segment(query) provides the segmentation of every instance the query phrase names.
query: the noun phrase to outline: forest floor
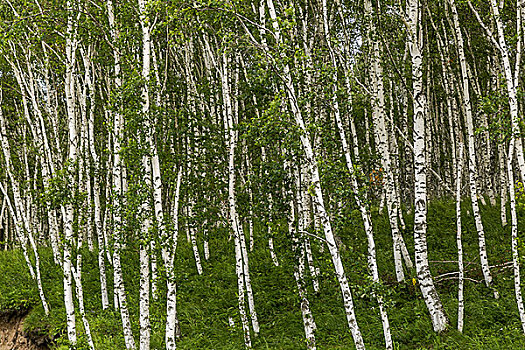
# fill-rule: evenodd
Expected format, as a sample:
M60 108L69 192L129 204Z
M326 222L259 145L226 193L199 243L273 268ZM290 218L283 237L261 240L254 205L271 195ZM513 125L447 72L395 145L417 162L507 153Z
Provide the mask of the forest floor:
M24 331L24 321L28 312L27 310L7 310L0 313L0 350L48 350L49 348L46 344L48 339L46 335L40 335Z
M478 240L468 200L463 203L463 230L466 272L465 293L465 327L463 333L457 332L457 280L446 274L457 271L457 253L454 203L449 201L432 201L428 214L428 247L432 273L451 324L449 330L439 335L433 332L428 312L412 273L408 271L406 283L396 283L392 258L392 241L387 217L375 211L373 219L382 286L372 284L366 268L366 240L358 210L351 210L334 220L334 226L344 245L341 251L345 269L351 284L358 320L368 349L384 349L381 324L373 291L382 294L387 303L395 349L525 349L525 337L521 330L514 294L512 271L508 263L511 259L510 227L501 228L499 207L482 207L482 215L487 239L488 255L495 284L502 298L496 300L482 282L482 274L479 263ZM228 240L228 230L224 228L210 233L210 260L203 262L204 274L198 276L191 247L183 230L179 237L176 265L178 314L181 324L182 336L177 345L178 349L243 349L243 337L237 307L234 243ZM293 275L293 254L284 223L274 237L280 267L274 266L268 251L266 231L262 225L256 225L255 249L250 255L250 269L261 333L254 341L254 349L306 349L299 300ZM51 310L49 317L44 315L35 284L30 278L22 255L18 250L0 252L0 309L31 309L24 323L24 332L36 332L54 340L53 348L66 350L65 313L62 298L62 275L59 267L55 266L49 249L40 249L43 284ZM315 262L320 269L320 292L316 294L308 280L310 304L317 326L316 337L318 349L353 349L353 342L345 320L339 288L335 280L329 254L319 252L320 244L312 240ZM83 281L86 309L97 350L124 349L120 315L112 309L102 311L96 254L85 250L84 254ZM138 304L139 271L138 248L129 243L123 254L123 270L135 335L138 339ZM165 281L160 277L158 298L151 305L152 349L164 349L165 297ZM409 249L413 254L412 215L406 213L404 237ZM80 341L77 349L86 349L82 335L82 321L77 313L77 325ZM524 235L520 234L520 256L525 255L523 244ZM523 209L519 214L519 221L525 223ZM15 321L19 334L22 317ZM110 292L112 285L110 268L108 274ZM234 327L229 324L230 316L235 321Z

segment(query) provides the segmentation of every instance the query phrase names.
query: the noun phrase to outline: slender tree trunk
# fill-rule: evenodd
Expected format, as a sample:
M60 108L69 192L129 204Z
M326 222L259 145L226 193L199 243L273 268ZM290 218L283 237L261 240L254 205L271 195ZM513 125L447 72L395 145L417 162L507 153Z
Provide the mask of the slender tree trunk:
M305 223L302 202L303 204L300 178L299 174L300 170L291 168L288 166L289 174L295 178L296 190L295 202L297 203L298 215L295 214L295 204L293 198L293 194L289 189L290 203L290 213L288 216L288 225L290 234L292 238L292 244L295 257L294 268L294 275L300 300L301 310L306 339L307 349L312 350L316 349L315 331L317 327L309 303L305 281L305 258L304 239ZM298 230L295 229L296 216L298 216Z
M501 223L503 227L507 225L507 212L506 208L507 198L507 183L505 173L505 153L503 144L500 141L498 144L498 151L500 178L500 211Z
M76 49L76 31L74 28L72 6L71 1L67 1L67 8L70 12L68 15L66 41L66 63L65 90L69 138L68 168L69 180L70 185L75 183L74 174L76 173L77 151L78 140L75 110L75 97L74 76ZM68 202L65 206L66 215L64 221L65 240L63 250L63 274L64 298L67 320L67 327L68 337L70 344L75 345L77 340L75 309L73 301L71 252L73 241L74 210L72 202Z
M180 191L182 176L182 168L179 168L177 178L172 216L173 220L173 235L169 238L167 234L163 237L167 240L162 244L164 263L166 268L167 284L167 299L166 303L167 313L165 334L166 350L172 350L176 348L176 337L180 337L180 329L177 316L176 301L176 286L174 268L174 261L178 238L178 218Z
M521 289L521 281L518 246L518 221L514 186L513 163L513 159L516 135L510 140L507 162L507 170L509 190L511 217L511 228L512 250L512 257L514 280L515 296L523 332L525 333L525 309ZM514 127L512 131L517 131Z
M519 86L519 74L521 65L521 61L523 34L523 0L517 0L517 43L515 61L515 68L513 73L512 71L510 53L508 46L503 22L500 13L499 3L495 0L490 0L491 7L497 31L497 43L491 32L487 34L494 44L501 55L509 102L512 128L519 131L519 126L518 99L517 94ZM520 136L515 139L514 151L515 150L519 166L520 174L522 181L525 180L525 159L523 151L523 146ZM476 11L476 16L486 30L486 28L479 17Z
M267 225L268 243L270 254L273 263L277 268L279 265L279 261L275 252L273 237L273 201L273 197L271 193L268 193L269 208L268 209L268 221ZM262 161L265 162L266 160L266 154L265 149L266 148L262 147ZM264 176L268 176L266 170Z
M370 42L372 45L372 72L371 77L374 95L372 98L374 129L378 147L380 152L383 171L386 176L385 187L385 195L389 220L392 233L393 241L394 262L397 281L401 283L405 278L402 263L402 246L404 243L399 230L398 217L398 205L392 168L391 156L388 147L388 137L385 113L385 100L384 95L383 72L381 64L381 51L378 40L375 39L376 31L374 21L370 17ZM368 16L372 17L372 6L371 1L367 0L365 7L367 10ZM409 268L412 267L410 262Z
M124 168L120 156L124 122L123 117L119 112L115 112L113 124L113 170L112 174L113 186L113 233L114 237L113 248L113 261L115 298L120 310L126 349L135 349L136 347L132 331L123 276L121 262L121 253L124 237L123 238L122 219L121 214L123 210L125 186L124 173ZM117 45L119 35L115 23L112 0L107 0L107 10L112 42ZM122 87L120 60L120 53L115 49L113 53L114 59L114 83L117 91Z
M355 345L358 350L365 349L364 342L356 318L351 292L338 249L335 240L329 217L325 208L324 197L321 188L319 172L317 161L310 140L309 132L305 126L303 117L298 105L294 86L288 64L285 64L282 77L285 85L289 103L296 123L301 131L300 140L310 172L311 187L315 195L313 196L316 210L321 222L334 267L337 278L341 289L347 321L353 337ZM280 43L280 29L274 5L272 0L267 0L268 9L271 17L274 30L274 34L278 43Z
M459 154L457 163L456 186L456 225L457 233L458 263L459 276L458 283L458 331L463 332L464 314L464 272L463 255L462 238L461 215L461 194L462 176L463 154L463 146L460 142L459 147Z
M464 50L463 36L460 28L458 16L454 0L449 0L451 5L454 26L457 42L460 61L462 84L462 96L467 128L469 162L468 162L470 190L473 213L478 234L479 252L482 269L486 285L493 290L494 298L499 298L498 292L493 288L487 253L484 229L479 209L478 200L476 157L473 122L472 109L470 98L470 85L468 75Z
M407 0L407 7L408 41L412 62L412 67L414 106L414 124L413 128L414 150L415 194L414 217L414 232L416 272L422 294L430 314L434 330L439 333L447 329L449 322L434 284L429 268L426 236L427 230L427 189L425 135L426 97L423 90L422 59L422 37L420 4L418 0Z
M148 194L142 204L142 209L145 216L142 223L141 241L140 248L140 276L139 327L140 325L139 346L139 350L149 350L151 333L150 324L150 263L149 249L151 245L150 230L152 223L151 217L150 190L153 184L152 175L151 153L153 148L152 135L151 137L153 127L149 121L150 115L149 78L150 73L151 53L150 19L146 11L147 0L138 0L140 18L140 22L142 30L142 78L144 82L141 93L142 97L142 110L144 121L144 127L148 144L148 153L143 156L142 162L144 173L144 180ZM159 225L162 225L162 212L160 218ZM160 181L160 174L155 174L159 176L158 180Z
M76 292L79 306L79 311L82 318L85 334L90 349L95 350L95 348L91 332L89 323L86 315L84 301L84 295L82 286L81 269L81 260L77 260L77 270L72 265L72 275L74 279L76 288Z
M43 288L40 270L40 260L35 240L34 240L27 212L23 207L19 183L12 171L11 152L9 142L6 135L8 135L6 126L6 122L4 118L2 108L0 107L0 137L6 165L6 171L8 176L11 180L14 200L14 208L10 203L9 196L6 189L2 189L5 199L7 199L15 225L14 229L19 237L20 243L22 247L24 257L28 266L31 277L36 280L39 294L45 314L49 316L49 308ZM28 253L27 244L28 238L33 251L35 260L35 267L34 269ZM0 105L2 101L2 92L0 89Z
M239 310L244 333L245 346L251 348L252 345L251 340L250 329L245 304L246 273L245 264L245 258L243 257L242 240L244 240L244 233L240 224L236 208L235 185L235 151L237 140L237 133L234 129L234 115L235 111L231 99L231 92L229 80L229 59L224 52L222 59L222 69L221 74L222 82L223 96L225 103L224 112L225 124L227 128L228 164L228 192L229 210L230 221L234 236L236 263L236 271L238 279L238 294ZM251 313L254 332L257 324L257 332L258 326L256 314Z
M83 54L84 62L84 66L86 70L86 81L89 91L90 104L88 126L89 149L93 162L93 192L94 214L94 221L98 247L98 261L101 290L101 298L103 311L109 307L109 302L107 288L104 235L101 214L101 205L100 201L101 195L100 185L101 181L100 172L101 172L100 159L97 152L95 144L95 85L91 73L92 63L90 58Z

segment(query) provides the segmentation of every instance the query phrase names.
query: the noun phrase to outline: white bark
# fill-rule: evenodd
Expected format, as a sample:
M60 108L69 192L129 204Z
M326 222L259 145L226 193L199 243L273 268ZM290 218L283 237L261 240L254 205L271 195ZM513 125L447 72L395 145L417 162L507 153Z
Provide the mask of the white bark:
M486 286L492 289L495 298L499 298L498 292L493 288L487 253L484 229L479 209L478 198L476 161L476 157L472 108L470 98L470 84L467 70L463 39L456 8L454 0L449 0L451 6L460 62L462 83L462 94L463 106L465 113L465 120L467 127L469 162L468 162L470 190L473 213L478 234L479 252L481 264Z
M90 328L88 320L85 312L84 299L80 268L81 270L81 264L82 263L78 264L76 270L72 265L72 274L75 282L76 288L77 297L79 305L79 311L81 315L83 323L85 333L90 350L95 350L95 348Z
M27 245L27 238L24 234L22 229L23 225L20 221L19 216L10 199L7 190L1 182L0 184L0 188L7 202L8 207L12 217L14 225L13 230L19 241L21 246L23 255L25 260L28 267L29 272L32 279L36 279L36 277L33 266L28 254ZM9 233L9 220L7 220L6 225L6 231Z
M289 189L290 201L290 213L288 216L288 225L292 240L293 248L296 259L294 266L294 275L301 303L301 310L306 339L307 349L312 350L316 350L315 331L317 327L310 307L304 279L305 275L305 256L304 241L305 223L303 209L303 204L300 178L298 169L289 169L289 173L295 178L296 188L296 199L298 215L295 214L295 204L293 198L293 194ZM296 216L298 216L298 231L295 227Z
M511 65L510 51L507 45L507 41L503 22L501 17L499 3L495 0L490 0L491 7L495 24L497 29L497 40L486 26L485 26L476 10L475 10L469 2L470 7L474 10L476 17L487 33L487 35L501 56L506 84L510 109L511 122L513 130L519 130L519 125L518 102L517 95L519 86L522 49L523 33L523 0L517 0L517 34L518 38L517 42L517 46L515 50L516 54L515 59L515 68L513 73ZM523 147L521 137L517 137L515 140L514 150L516 154L519 166L521 180L525 180L525 159L523 151Z
M120 158L123 123L123 116L118 112L114 113L113 130L113 172L112 176L113 186L113 233L114 237L113 248L113 260L115 299L118 303L118 307L120 311L126 348L129 349L136 349L135 342L133 336L127 303L127 299L122 272L121 262L122 236L122 219L121 214L123 202L124 184L123 175L124 169ZM107 7L111 38L115 45L118 41L119 34L116 28L112 0L107 0ZM114 84L118 92L122 85L120 74L120 54L117 49L113 51L114 61Z
M329 216L325 208L324 197L321 188L319 172L317 161L310 140L309 132L306 128L301 111L297 103L297 99L291 73L288 64L285 64L282 76L286 90L288 99L296 124L302 132L300 136L301 144L304 151L310 172L310 178L314 195L314 201L317 215L319 216L324 232L325 236L342 294L347 321L353 337L355 345L358 350L365 349L363 339L357 323L351 292L338 249L336 245ZM272 22L275 37L278 43L280 43L280 29L274 5L272 0L267 0L267 3Z
M73 22L72 3L68 0L66 5L70 13L68 14L66 40L66 64L65 87L66 104L69 136L68 171L70 185L75 183L74 175L77 158L77 150L78 142L77 127L75 111L75 97L74 76L76 49L77 44L75 24ZM66 313L68 339L71 345L75 345L77 341L76 326L75 307L73 301L71 252L73 241L73 229L74 211L73 204L70 202L65 205L65 213L64 222L65 240L63 250L63 274L64 298Z
M252 185L251 179L247 187L249 198L249 215L248 219L249 239L249 251L252 252L254 248L254 232L253 209L253 198ZM245 147L246 155L246 163L248 175L249 179L253 178L253 171L251 165L250 157L247 146Z
M2 112L0 109L0 121L2 133L2 145L6 167L6 174L11 180L16 214L13 218L15 222L15 230L20 238L20 242L22 247L24 256L32 277L36 280L40 298L46 315L49 315L49 307L46 300L42 285L40 269L40 259L37 246L33 234L34 227L31 217L31 205L32 199L30 194L27 194L22 197L20 182L14 177L11 159L11 151L8 139L6 138L7 134L6 123ZM24 115L28 120L33 136L39 140L37 147L42 150L40 141L41 137L35 129L31 121L26 99L23 95L22 100L24 111ZM14 70L17 81L24 95L24 84L22 84L23 76L20 69L11 62L10 63ZM26 177L30 179L29 166L27 159L27 149L24 142L23 151L24 162L26 173ZM34 270L27 249L27 240L29 240L35 260L35 265ZM23 197L28 200L24 206ZM0 91L0 103L2 99L2 91ZM8 200L8 194L4 193ZM58 253L58 251L53 252Z
M20 87L21 91L27 91L37 118L38 122L32 118L29 112L26 99L26 94L22 92L22 102L24 109L24 115L30 127L31 132L33 136L36 148L39 150L40 154L39 156L41 165L43 182L45 187L49 186L50 177L54 170L53 157L50 150L41 109L37 101L36 83L33 72L34 67L30 63L32 53L30 49L22 48L26 54L27 78L23 74L19 63L15 55L16 64L8 60L15 74L16 79ZM55 263L61 265L60 252L60 246L58 236L58 225L55 211L50 208L51 205L49 201L46 201L50 230L49 234Z
M107 282L105 256L105 248L103 227L101 215L100 190L100 185L101 181L100 174L101 168L100 159L95 146L95 87L93 75L91 73L92 63L90 58L83 54L84 64L86 72L86 81L89 91L90 105L88 125L89 150L92 158L94 171L93 178L93 190L94 218L95 230L97 238L98 249L97 253L98 257L99 275L101 287L101 297L103 311L109 307L109 302L107 288Z
M311 225L311 212L310 208L311 204L311 198L308 192L308 185L309 181L307 177L307 172L303 166L300 170L300 188L298 189L301 193L302 204L302 210L299 217L303 220L303 229L301 230L307 231ZM319 292L319 281L318 277L319 273L319 268L315 266L314 259L309 238L308 236L303 236L303 243L306 255L308 266L312 280L313 288L314 292L317 293Z
M371 77L373 89L372 104L372 116L374 123L374 131L377 144L381 157L381 162L386 179L384 180L385 188L384 194L386 202L388 215L393 239L394 262L397 281L400 282L405 279L402 263L402 250L401 245L404 244L399 230L398 219L398 206L391 161L391 157L388 145L388 137L385 113L385 103L383 77L383 70L381 64L381 49L379 45L379 41L374 37L376 34L375 24L372 15L372 2L369 0L365 2L365 7L367 14L370 18L369 22L372 48L372 72Z
M458 323L457 327L459 332L463 332L464 316L464 272L463 255L462 238L461 215L461 194L462 176L463 154L463 146L460 142L459 147L459 155L457 163L456 184L456 223L457 237L458 259L458 268L459 272L458 281Z
M510 65L509 52L507 47L503 25L499 12L499 7L495 0L491 0L491 5L498 32L499 46L500 52L502 56L508 94L509 98L512 131L507 158L507 183L509 192L511 215L512 259L513 264L515 295L523 332L525 333L525 310L521 290L521 281L518 250L518 222L516 205L514 172L513 165L514 152L516 152L522 180L525 173L524 163L519 124L517 93L519 82L519 74L523 28L522 27L522 11L523 1L519 0L517 8L518 39L515 71L513 76Z
M347 167L351 178L352 189L354 194L354 198L359 208L363 221L368 243L368 266L374 283L379 283L379 277L376 257L375 244L372 223L370 216L370 212L359 196L359 187L352 160L349 146L347 142L345 129L342 122L339 105L337 97L337 70L334 70L333 79L333 89L332 96L333 110L342 144ZM378 300L386 345L386 349L393 349L393 345L390 330L388 317L384 308L382 297L376 296ZM326 0L323 0L323 19L325 35L326 36L331 58L335 69L337 68L337 61L330 42L327 7ZM383 75L378 73L379 67L379 57L377 57L374 66L376 76L374 83L378 96L379 104L379 108L384 107L384 99L382 85L379 81ZM400 243L397 232L394 237L394 251L398 251L396 264L401 264L401 254ZM394 218L395 224L391 222L393 235L394 233L394 226L397 230L397 209L394 204L394 208L389 207L390 217ZM391 183L392 190L387 190L387 194L390 205L393 201L393 183ZM383 149L383 156L390 161L388 150ZM383 115L382 129L384 134L383 137L386 138L386 132ZM387 148L386 139L380 140L383 148ZM400 273L403 281L404 278L403 271L401 266ZM367 1L365 7L370 8L371 4ZM376 110L376 116L384 111Z
M447 328L449 322L435 287L429 268L426 237L427 229L427 184L425 150L425 117L427 112L426 103L426 97L423 90L422 59L422 37L420 4L418 0L407 0L407 14L406 18L408 34L408 41L412 63L412 67L414 106L414 125L413 129L414 151L415 195L414 216L414 232L416 272L422 294L430 314L434 330L439 333Z
M238 279L238 292L239 310L243 327L245 343L246 347L251 347L251 341L250 330L245 309L245 286L248 293L247 268L247 257L243 256L246 251L246 246L242 247L244 239L244 233L238 217L236 206L235 187L235 150L238 136L236 130L234 130L234 115L235 111L231 99L231 93L229 79L229 60L225 52L222 58L223 66L221 71L222 87L224 103L224 116L227 129L228 163L228 197L230 213L230 221L234 236L236 259L236 271ZM258 328L257 314L251 308L253 301L248 294L248 299L253 328L255 333L258 333Z
M187 229L188 230L190 239L195 260L195 262L198 274L201 275L203 274L203 270L199 251L197 243L195 223L193 221L193 199L191 199L187 207L188 214L188 218Z
M507 169L509 189L511 216L511 228L512 250L512 257L514 281L515 296L523 332L525 333L525 309L521 289L521 281L518 246L518 223L514 185L513 164L513 158L516 136L513 136L510 141L507 162ZM513 132L517 131L514 127Z
M13 181L13 188L15 205L14 209L9 197L7 191L1 183L0 184L1 190L7 200L7 203L14 221L15 225L14 229L18 237L23 250L23 254L29 269L30 274L33 279L36 279L39 294L45 314L49 316L49 307L44 294L40 271L40 265L39 256L31 233L28 229L27 222L25 214L16 203L21 201L19 194L18 184ZM28 234L35 258L35 268L33 268L27 249L27 238L24 231ZM4 136L5 134L4 132L5 128L3 117L0 110L0 121L2 125L1 131ZM3 136L2 139L2 146L4 146L7 141ZM10 177L13 179L11 173Z
M140 248L140 285L139 316L139 324L140 328L139 343L140 341L139 349L144 350L149 350L150 346L150 337L151 333L149 316L150 294L150 271L149 252L148 245L143 243Z
M507 196L507 184L505 172L505 156L504 147L502 143L498 143L498 156L499 160L500 182L500 211L501 223L503 227L507 225L507 214L506 210Z
M153 184L152 181L152 168L150 156L144 155L142 160L142 164L144 172L144 180L147 190L147 194L142 204L142 209L144 217L142 224L141 233L142 242L140 245L140 279L139 324L140 328L139 341L139 350L149 350L151 334L150 325L150 264L149 253L150 243L151 213L150 194L149 190ZM150 116L149 77L150 73L151 53L150 20L147 14L146 10L147 0L138 0L140 20L142 31L142 78L144 82L141 93L142 97L142 116L144 119L144 129L148 143L150 153L154 147L152 139L152 126L149 120ZM162 225L162 203L159 203L160 207L160 218L159 225ZM160 174L158 174L158 182L160 182Z
M276 255L272 236L270 236L268 239L268 243L271 257L273 263L277 268L279 265L279 261ZM268 225L268 235L273 235L272 234L272 232L271 225Z
M268 240L268 244L271 258L274 266L279 267L279 261L275 252L274 244L273 239L272 222L273 218L273 197L271 193L268 193L268 201L269 201L267 230ZM266 148L262 147L261 154L262 161L265 162L266 160L266 154L265 149ZM266 170L264 176L267 176L267 172Z
M174 206L172 215L173 221L173 233L172 237L164 236L166 240L162 246L163 251L162 252L166 269L167 281L167 313L165 334L166 350L172 350L176 348L176 337L180 336L180 330L177 316L176 303L176 285L174 271L174 260L178 237L178 213L181 181L182 177L182 169L179 169L177 179L174 200Z

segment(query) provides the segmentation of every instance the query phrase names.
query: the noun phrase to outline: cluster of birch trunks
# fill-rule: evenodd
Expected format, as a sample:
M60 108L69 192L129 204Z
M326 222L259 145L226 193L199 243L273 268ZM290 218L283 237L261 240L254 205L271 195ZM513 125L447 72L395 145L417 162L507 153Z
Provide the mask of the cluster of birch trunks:
M181 331L177 315L175 261L179 229L193 246L196 272L204 274L200 251L206 261L214 252L207 239L221 225L228 227L235 250L239 318L247 348L260 330L248 262L253 249L265 249L277 267L280 259L274 247L274 228L283 221L291 238L295 259L294 272L308 350L316 348L316 319L309 306L309 291L320 289L315 258L329 253L349 329L357 349L366 348L352 300L352 291L339 250L341 240L333 221L347 202L359 210L367 241L367 268L374 283L382 283L378 271L371 206L386 208L390 226L396 280L402 282L415 275L436 333L451 327L432 277L427 256L427 199L447 196L456 199L458 268L458 330L462 331L464 278L460 201L468 194L479 240L479 257L486 286L497 299L500 295L493 284L479 203L501 204L501 225L506 226L509 211L516 304L525 333L525 313L520 286L520 267L518 259L516 183L525 179L525 162L520 128L523 103L521 65L524 0L456 4L454 0L279 1L275 0L230 1L66 0L3 0L0 5L0 128L2 148L0 175L2 206L0 220L2 246L21 249L47 315L49 308L41 279L39 248L51 247L55 263L63 270L63 292L69 342L76 345L81 323L90 349L96 349L85 310L82 283L82 252L85 247L98 255L102 309L113 308L120 312L126 349L150 349L150 298L158 298L159 272L167 276L165 347L174 350ZM139 335L133 333L121 261L121 254L130 240L140 240L140 296ZM394 349L387 311L382 295L376 295L386 349ZM402 234L406 229L402 207L414 211L414 247L407 247ZM257 220L265 223L265 246L255 246L254 224ZM343 199L337 196L335 182L347 190ZM310 241L318 240L326 250L314 251ZM341 176L336 182L330 172L338 166ZM112 291L108 286L108 271L112 273Z

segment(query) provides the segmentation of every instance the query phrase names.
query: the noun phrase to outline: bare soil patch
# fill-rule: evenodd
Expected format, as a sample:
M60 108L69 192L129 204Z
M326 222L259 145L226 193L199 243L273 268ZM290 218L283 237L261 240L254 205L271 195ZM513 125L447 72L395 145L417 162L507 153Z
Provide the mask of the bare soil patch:
M35 333L28 333L23 331L23 323L28 313L28 310L19 310L15 311L9 310L0 312L0 350L48 350L49 348L48 344L49 339Z

